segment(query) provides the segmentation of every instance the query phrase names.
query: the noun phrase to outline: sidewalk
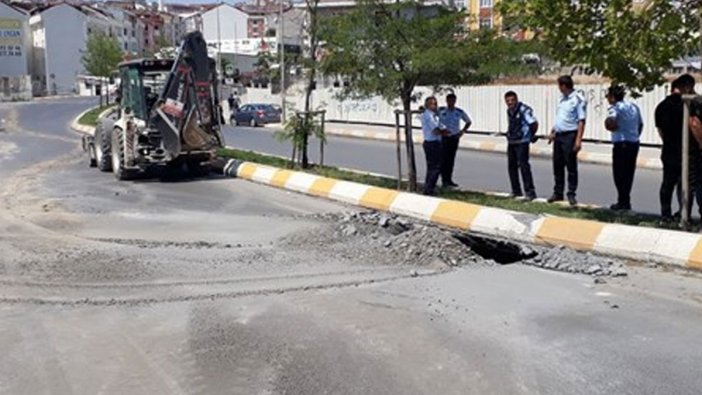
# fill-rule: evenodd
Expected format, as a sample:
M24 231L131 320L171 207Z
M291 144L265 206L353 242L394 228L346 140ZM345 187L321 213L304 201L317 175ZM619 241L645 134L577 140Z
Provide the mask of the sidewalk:
M325 125L326 135L385 141L396 141L395 129L392 127L336 123L328 122ZM468 134L461 139L459 148L469 150L502 153L507 153L507 144L504 136ZM583 148L578 157L581 162L608 165L612 164L611 144L583 143ZM657 170L663 169L659 158L660 154L660 148L641 147L636 167ZM531 145L531 154L534 156L551 158L552 148L544 138ZM413 138L415 143L420 144L423 140L421 131L413 130ZM404 141L403 133L400 140Z

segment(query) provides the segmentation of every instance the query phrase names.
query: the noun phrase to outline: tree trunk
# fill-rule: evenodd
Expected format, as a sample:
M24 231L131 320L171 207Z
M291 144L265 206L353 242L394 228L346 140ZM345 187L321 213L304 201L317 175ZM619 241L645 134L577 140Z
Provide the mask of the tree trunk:
M407 92L403 92L402 97L405 125L405 133L406 149L408 168L408 180L410 192L417 192L417 186L416 162L415 158L413 138L412 125L411 102L411 94Z
M109 86L109 78L105 78L105 87L106 101L105 105L108 106L110 105L110 101Z
M306 128L312 124L312 117L310 113L312 89L314 82L314 70L310 70L309 74L310 78L308 79L305 94L304 119L304 124L305 126L301 150L302 159L301 160L302 164L302 168L305 169L309 167L308 148L308 143L310 130Z

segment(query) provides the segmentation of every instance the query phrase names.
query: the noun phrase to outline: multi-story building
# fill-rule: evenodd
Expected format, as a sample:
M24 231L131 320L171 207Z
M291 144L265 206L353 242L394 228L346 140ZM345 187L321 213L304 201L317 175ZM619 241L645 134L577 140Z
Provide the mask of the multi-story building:
M29 35L28 26L28 15L23 11L3 2L0 2L0 78L9 77L23 76L28 74L28 59L27 55Z
M29 58L28 53L30 38L28 23L28 14L23 10L0 1L0 101L9 100L26 100L31 99L31 79L29 75Z
M93 32L100 31L109 36L114 37L122 36L123 29L118 26L116 21L100 10L86 5L72 5L63 3L35 8L28 22L32 36L31 72L35 94L67 94L75 92L76 80L77 76L84 73L84 67L80 61L85 50L88 36Z
M469 20L470 28L473 30L481 28L497 29L499 30L501 26L501 20L500 16L496 11L496 5L500 0L466 0L466 9L469 14Z

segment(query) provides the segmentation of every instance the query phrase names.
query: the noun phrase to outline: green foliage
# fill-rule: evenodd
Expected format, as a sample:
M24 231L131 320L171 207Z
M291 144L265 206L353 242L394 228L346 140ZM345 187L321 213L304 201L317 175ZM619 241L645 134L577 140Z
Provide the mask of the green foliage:
M466 32L464 22L465 14L438 7L428 7L421 1L405 1L393 4L389 4L382 0L361 0L352 12L323 20L321 31L322 39L325 43L325 56L321 67L325 73L344 76L350 83L343 94L353 96L380 95L391 103L400 98L407 106L417 85L438 86L484 83L499 75L524 71L521 55L521 47L504 38L498 38L493 31Z
M122 59L122 51L116 39L109 37L102 32L98 31L89 35L86 46L86 50L83 55L81 61L86 71L91 74L98 77L109 77L111 73L115 70L118 64Z
M86 126L97 126L97 121L101 113L113 106L106 105L108 106L99 106L92 109L83 114L78 120L78 124Z
M316 118L314 113L296 113L295 116L290 117L282 130L275 133L274 136L279 142L290 141L293 147L293 153L291 160L293 165L299 164L306 168L307 164L303 160L303 154L310 136L317 138L322 143L326 143L326 137L320 121Z
M599 73L636 91L649 90L663 81L663 74L671 65L671 60L688 55L699 42L695 37L700 28L697 11L702 7L702 0L671 1L667 0L649 0L644 4L634 5L632 0L580 0L576 2L569 0L502 0L499 5L507 29L529 28L536 33L536 38L544 43L555 60L567 65L588 65L592 73Z

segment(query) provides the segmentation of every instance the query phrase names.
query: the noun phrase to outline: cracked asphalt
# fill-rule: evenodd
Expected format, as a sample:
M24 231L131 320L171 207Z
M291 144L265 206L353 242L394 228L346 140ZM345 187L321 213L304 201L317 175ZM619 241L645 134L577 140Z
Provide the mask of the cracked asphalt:
M595 284L591 277L543 270L518 263L504 266L475 263L452 268L431 262L405 261L402 255L376 252L368 239L355 234L339 238L330 219L355 208L242 181L212 176L200 179L116 181L111 175L88 168L79 137L67 126L75 115L95 102L91 99L74 98L22 104L0 104L0 117L8 120L0 139L0 394L641 394L699 394L702 387L702 313L702 275L647 267L630 262L629 276Z

